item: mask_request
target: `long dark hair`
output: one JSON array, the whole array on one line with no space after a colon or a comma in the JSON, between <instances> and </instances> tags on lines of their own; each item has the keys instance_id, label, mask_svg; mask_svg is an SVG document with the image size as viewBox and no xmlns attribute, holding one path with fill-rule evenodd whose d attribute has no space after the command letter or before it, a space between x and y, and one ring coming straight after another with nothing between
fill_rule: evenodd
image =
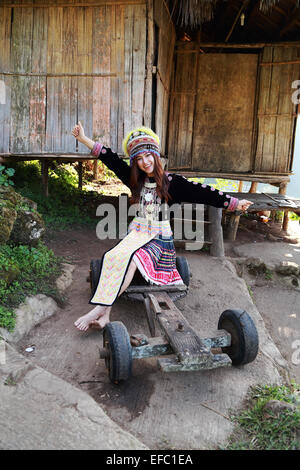
<instances>
[{"instance_id":1,"label":"long dark hair","mask_svg":"<svg viewBox=\"0 0 300 470\"><path fill-rule=\"evenodd\" d=\"M138 167L137 160L135 157L132 162L131 172L130 177L130 188L132 193L132 197L130 199L130 204L138 203L140 198L140 194L146 178L147 174ZM165 172L163 169L160 158L154 154L154 178L157 185L156 189L158 195L163 202L168 202L170 196L168 192L169 181Z\"/></svg>"}]
</instances>

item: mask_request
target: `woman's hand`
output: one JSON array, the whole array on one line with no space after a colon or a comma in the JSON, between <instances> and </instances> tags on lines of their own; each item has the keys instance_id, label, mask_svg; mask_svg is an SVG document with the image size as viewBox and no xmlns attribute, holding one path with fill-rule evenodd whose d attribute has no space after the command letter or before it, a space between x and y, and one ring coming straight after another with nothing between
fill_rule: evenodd
<instances>
[{"instance_id":1,"label":"woman's hand","mask_svg":"<svg viewBox=\"0 0 300 470\"><path fill-rule=\"evenodd\" d=\"M244 200L240 200L238 205L236 209L237 210L243 211L247 211L248 207L254 203L248 200L242 199Z\"/></svg>"},{"instance_id":2,"label":"woman's hand","mask_svg":"<svg viewBox=\"0 0 300 470\"><path fill-rule=\"evenodd\" d=\"M79 121L77 125L76 124L72 130L72 135L79 141L80 141L84 140L85 136L84 130L82 125L80 121Z\"/></svg>"},{"instance_id":3,"label":"woman's hand","mask_svg":"<svg viewBox=\"0 0 300 470\"><path fill-rule=\"evenodd\" d=\"M84 130L82 125L80 121L78 121L78 124L74 126L74 127L72 130L72 134L78 141L86 146L91 150L92 150L95 144L95 142L89 138L85 136Z\"/></svg>"}]
</instances>

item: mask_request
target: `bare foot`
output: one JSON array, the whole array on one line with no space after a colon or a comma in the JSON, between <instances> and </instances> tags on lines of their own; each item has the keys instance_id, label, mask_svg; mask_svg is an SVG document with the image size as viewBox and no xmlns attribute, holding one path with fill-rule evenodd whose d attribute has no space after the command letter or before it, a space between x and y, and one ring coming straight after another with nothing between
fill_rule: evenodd
<instances>
[{"instance_id":1,"label":"bare foot","mask_svg":"<svg viewBox=\"0 0 300 470\"><path fill-rule=\"evenodd\" d=\"M100 316L105 314L106 307L97 305L96 307L85 315L77 319L74 324L79 330L84 331L88 330L88 329L90 325L93 321L98 319Z\"/></svg>"},{"instance_id":2,"label":"bare foot","mask_svg":"<svg viewBox=\"0 0 300 470\"><path fill-rule=\"evenodd\" d=\"M90 322L90 326L93 328L101 330L103 330L106 324L109 323L110 319L110 309L108 309L105 313L104 315L103 315L99 318Z\"/></svg>"}]
</instances>

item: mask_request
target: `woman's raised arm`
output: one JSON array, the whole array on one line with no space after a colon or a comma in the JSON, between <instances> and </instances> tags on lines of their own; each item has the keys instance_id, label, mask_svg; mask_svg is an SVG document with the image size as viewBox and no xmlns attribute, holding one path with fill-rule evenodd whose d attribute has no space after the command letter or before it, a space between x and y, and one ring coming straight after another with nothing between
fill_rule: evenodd
<instances>
[{"instance_id":1,"label":"woman's raised arm","mask_svg":"<svg viewBox=\"0 0 300 470\"><path fill-rule=\"evenodd\" d=\"M109 169L113 171L116 175L124 184L130 188L130 168L124 160L120 158L117 154L111 151L111 149L104 146L100 142L95 142L91 139L85 136L84 130L82 125L80 121L76 124L72 130L72 135L81 143L87 146L91 151L92 155L103 162Z\"/></svg>"}]
</instances>

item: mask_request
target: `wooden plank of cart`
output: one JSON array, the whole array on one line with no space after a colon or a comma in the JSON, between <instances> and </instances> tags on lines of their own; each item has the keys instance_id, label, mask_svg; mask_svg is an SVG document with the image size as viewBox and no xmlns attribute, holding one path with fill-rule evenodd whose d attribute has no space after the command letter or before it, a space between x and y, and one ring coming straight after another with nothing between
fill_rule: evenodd
<instances>
[{"instance_id":1,"label":"wooden plank of cart","mask_svg":"<svg viewBox=\"0 0 300 470\"><path fill-rule=\"evenodd\" d=\"M216 331L209 337L200 337L181 312L175 305L175 301L187 295L189 287L190 275L189 267L185 257L181 256L176 258L177 268L184 282L184 285L155 286L143 285L134 285L127 288L123 295L134 300L142 300L144 306L151 337L148 337L144 334L135 334L130 336L124 324L118 321L108 323L103 332L103 347L100 351L100 358L104 359L108 371L110 382L115 383L129 379L132 372L132 361L157 356L158 360L158 366L163 372L196 371L234 365L242 365L253 361L256 357L258 350L258 335L254 322L246 311L241 309L227 310L221 314ZM91 289L92 293L98 284L101 260L92 260L90 274ZM162 333L156 336L157 323Z\"/></svg>"}]
</instances>

